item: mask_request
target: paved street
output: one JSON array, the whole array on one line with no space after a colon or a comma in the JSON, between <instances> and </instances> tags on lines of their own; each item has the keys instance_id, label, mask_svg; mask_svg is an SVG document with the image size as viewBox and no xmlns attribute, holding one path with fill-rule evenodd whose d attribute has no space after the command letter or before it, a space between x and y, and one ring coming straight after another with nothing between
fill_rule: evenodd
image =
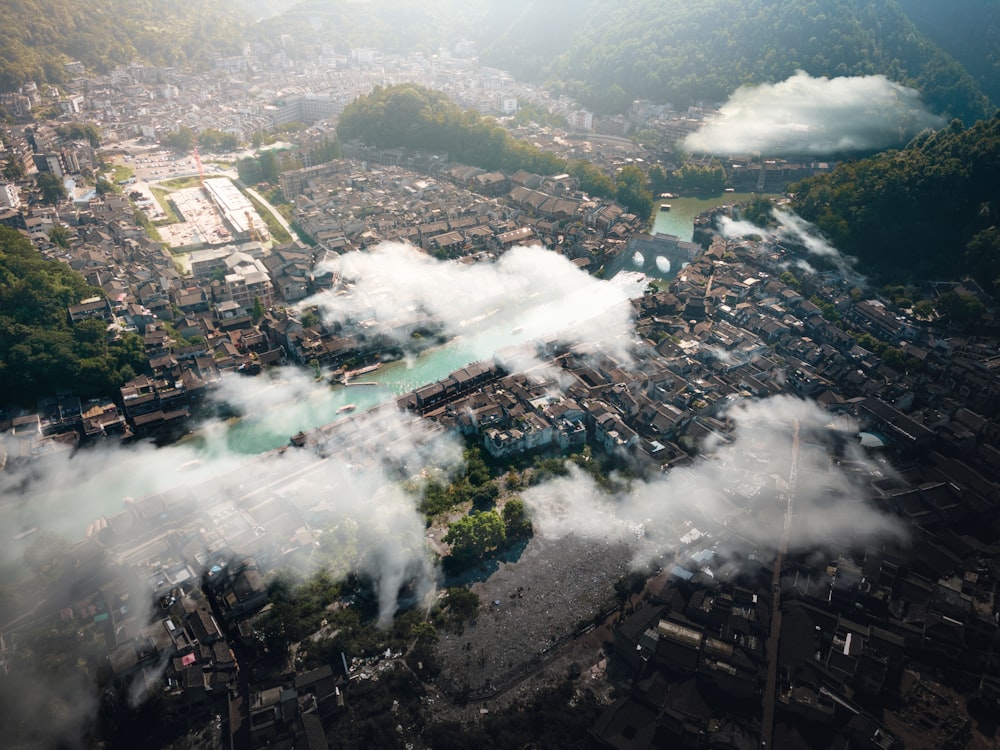
<instances>
[{"instance_id":1,"label":"paved street","mask_svg":"<svg viewBox=\"0 0 1000 750\"><path fill-rule=\"evenodd\" d=\"M766 648L768 663L767 678L763 702L763 715L761 735L761 747L771 747L772 743L778 674L778 648L781 626L780 586L782 569L788 546L794 497L797 478L799 446L799 425L797 419L794 425L791 461L787 488L785 493L786 507L783 528L774 564L772 580L772 612L770 632Z\"/></svg>"}]
</instances>

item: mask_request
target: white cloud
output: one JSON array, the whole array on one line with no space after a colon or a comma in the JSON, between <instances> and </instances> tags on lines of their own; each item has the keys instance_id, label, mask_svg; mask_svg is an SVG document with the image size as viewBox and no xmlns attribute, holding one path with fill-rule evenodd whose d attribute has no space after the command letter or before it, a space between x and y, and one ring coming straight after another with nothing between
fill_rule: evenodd
<instances>
[{"instance_id":1,"label":"white cloud","mask_svg":"<svg viewBox=\"0 0 1000 750\"><path fill-rule=\"evenodd\" d=\"M554 539L573 534L594 539L635 540L640 528L644 534L635 543L637 564L642 565L676 549L679 537L693 525L715 530L725 523L732 532L765 550L775 550L781 535L785 505L776 495L787 492L794 426L797 421L800 435L793 521L788 549L805 552L855 535L900 539L906 537L898 521L867 504L865 488L857 483L858 469L877 470L859 451L849 450L850 471L833 459L830 415L811 402L784 396L740 404L730 410L728 417L734 424L730 442L715 441L702 447L707 457L648 482L636 482L629 491L609 498L587 475L570 465L570 476L525 491L524 498L533 511L537 533Z\"/></svg>"},{"instance_id":2,"label":"white cloud","mask_svg":"<svg viewBox=\"0 0 1000 750\"><path fill-rule=\"evenodd\" d=\"M642 294L640 285L601 281L580 270L567 259L540 246L513 247L494 262L463 264L437 260L404 243L385 243L367 251L347 253L325 266L350 282L349 292L330 291L304 301L301 306L318 305L326 322L349 325L354 321L373 321L384 329L394 329L401 343L406 344L408 331L432 321L441 324L444 337L462 336L469 341L475 359L488 359L501 349L519 343L556 337L571 342L587 342L624 355L628 344L634 337L629 299Z\"/></svg>"},{"instance_id":3,"label":"white cloud","mask_svg":"<svg viewBox=\"0 0 1000 750\"><path fill-rule=\"evenodd\" d=\"M723 216L718 220L718 227L721 234L728 239L747 237L761 237L773 242L787 241L798 245L805 249L807 253L818 258L822 258L833 264L842 275L856 283L864 283L864 278L852 269L857 262L855 257L843 254L824 237L816 226L790 211L775 208L771 211L777 225L770 227L760 227L748 221L738 220ZM797 264L810 272L814 269L805 261L800 259Z\"/></svg>"},{"instance_id":4,"label":"white cloud","mask_svg":"<svg viewBox=\"0 0 1000 750\"><path fill-rule=\"evenodd\" d=\"M888 80L884 75L828 78L814 78L799 70L793 76L779 83L740 87L704 126L684 139L683 146L687 151L720 154L759 152L766 154L801 153L821 155L878 149L900 145L922 130L943 126L944 119L927 111L916 90Z\"/></svg>"}]
</instances>

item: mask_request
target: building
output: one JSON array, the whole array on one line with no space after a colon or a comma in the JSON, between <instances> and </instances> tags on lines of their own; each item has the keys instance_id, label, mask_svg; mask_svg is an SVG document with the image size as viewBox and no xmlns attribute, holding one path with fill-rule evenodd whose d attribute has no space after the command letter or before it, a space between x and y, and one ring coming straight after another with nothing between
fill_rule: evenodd
<instances>
[{"instance_id":1,"label":"building","mask_svg":"<svg viewBox=\"0 0 1000 750\"><path fill-rule=\"evenodd\" d=\"M267 227L257 214L254 206L228 178L215 178L204 181L204 186L210 198L232 233L233 237L238 240L256 240L265 243L269 238Z\"/></svg>"},{"instance_id":2,"label":"building","mask_svg":"<svg viewBox=\"0 0 1000 750\"><path fill-rule=\"evenodd\" d=\"M78 304L69 306L68 310L71 323L75 324L85 320L94 319L98 319L106 323L110 323L114 322L114 313L109 300L102 297L93 297L82 301Z\"/></svg>"},{"instance_id":3,"label":"building","mask_svg":"<svg viewBox=\"0 0 1000 750\"><path fill-rule=\"evenodd\" d=\"M593 127L593 115L590 111L581 110L572 112L568 115L567 122L570 128L575 131L588 132L592 131Z\"/></svg>"},{"instance_id":4,"label":"building","mask_svg":"<svg viewBox=\"0 0 1000 750\"><path fill-rule=\"evenodd\" d=\"M265 309L273 306L273 287L268 269L262 261L246 254L237 252L225 258L226 270L223 280L221 300L231 301L237 304L245 311L250 311L253 307L255 299L259 299Z\"/></svg>"},{"instance_id":5,"label":"building","mask_svg":"<svg viewBox=\"0 0 1000 750\"><path fill-rule=\"evenodd\" d=\"M34 155L34 162L38 171L54 174L58 177L63 178L65 171L60 155L51 153L39 153Z\"/></svg>"},{"instance_id":6,"label":"building","mask_svg":"<svg viewBox=\"0 0 1000 750\"><path fill-rule=\"evenodd\" d=\"M12 209L18 209L21 205L19 190L16 184L10 183L0 184L0 206Z\"/></svg>"}]
</instances>

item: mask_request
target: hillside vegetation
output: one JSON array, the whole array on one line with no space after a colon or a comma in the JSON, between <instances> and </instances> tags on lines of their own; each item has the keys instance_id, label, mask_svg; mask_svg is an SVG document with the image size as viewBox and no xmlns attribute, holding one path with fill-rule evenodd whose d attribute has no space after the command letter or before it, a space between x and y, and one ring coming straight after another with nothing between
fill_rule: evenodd
<instances>
[{"instance_id":1,"label":"hillside vegetation","mask_svg":"<svg viewBox=\"0 0 1000 750\"><path fill-rule=\"evenodd\" d=\"M987 291L1000 298L1000 159L1000 115L966 129L958 120L940 131L921 134L904 149L886 152L871 158L840 164L829 174L811 178L789 188L795 192L794 209L805 218L816 223L839 249L858 258L863 270L885 280L953 279L964 273L972 274Z\"/></svg>"},{"instance_id":2,"label":"hillside vegetation","mask_svg":"<svg viewBox=\"0 0 1000 750\"><path fill-rule=\"evenodd\" d=\"M904 13L924 35L964 66L983 91L995 102L1000 102L1000 4L993 0L951 0L946 3L939 0L897 0Z\"/></svg>"},{"instance_id":3,"label":"hillside vegetation","mask_svg":"<svg viewBox=\"0 0 1000 750\"><path fill-rule=\"evenodd\" d=\"M0 42L0 89L10 89L28 80L59 82L64 78L63 54L99 72L132 60L179 66L204 66L216 56L239 53L248 41L263 56L280 48L292 57L324 44L345 53L352 47L375 47L396 53L434 55L465 38L476 42L483 62L512 71L518 78L546 84L577 98L584 106L601 113L623 112L635 98L644 98L685 107L698 101L723 101L740 85L782 81L801 69L814 76L884 74L890 79L919 89L933 111L971 123L993 114L982 87L995 91L997 55L996 10L978 13L990 0L960 0L966 14L930 0L684 0L546 0L302 0L240 0L231 4L218 0L11 0L0 5L0 18L9 32ZM264 23L251 21L283 9Z\"/></svg>"},{"instance_id":4,"label":"hillside vegetation","mask_svg":"<svg viewBox=\"0 0 1000 750\"><path fill-rule=\"evenodd\" d=\"M814 76L884 74L890 79L919 89L933 110L969 123L992 114L992 107L965 69L919 32L894 0L859 1L855 0L706 0L694 4L685 0L627 0L611 5L593 0L555 0L545 3L515 0L522 10L517 22L484 55L491 63L511 69L520 76L563 82L566 91L596 110L621 111L635 98L646 98L683 107L700 100L721 101L740 85L781 81L801 69Z\"/></svg>"},{"instance_id":5,"label":"hillside vegetation","mask_svg":"<svg viewBox=\"0 0 1000 750\"><path fill-rule=\"evenodd\" d=\"M463 111L443 93L412 84L384 87L378 87L370 94L359 98L344 110L338 126L338 134L343 141L357 140L381 148L401 147L446 153L449 159L488 170L503 170L509 174L521 169L546 176L567 171L579 180L581 189L593 196L614 198L632 212L645 218L652 212L653 197L646 187L646 176L636 167L630 165L620 169L613 180L584 160L566 161L525 141L517 140L493 120L474 111Z\"/></svg>"},{"instance_id":6,"label":"hillside vegetation","mask_svg":"<svg viewBox=\"0 0 1000 750\"><path fill-rule=\"evenodd\" d=\"M5 0L0 6L0 25L6 32L0 38L0 91L12 90L29 81L58 84L66 81L65 61L78 60L90 70L103 73L120 64L140 62L171 66L204 65L216 56L239 53L249 23L238 8L221 0Z\"/></svg>"},{"instance_id":7,"label":"hillside vegetation","mask_svg":"<svg viewBox=\"0 0 1000 750\"><path fill-rule=\"evenodd\" d=\"M109 342L106 323L92 319L70 327L67 307L102 292L89 286L81 276L60 261L43 259L30 242L15 230L0 226L0 390L6 403L31 404L38 396L70 391L85 396L107 395L142 369L145 359L141 337L129 333L117 341Z\"/></svg>"},{"instance_id":8,"label":"hillside vegetation","mask_svg":"<svg viewBox=\"0 0 1000 750\"><path fill-rule=\"evenodd\" d=\"M341 0L305 0L272 21L274 30L338 46L378 46L389 51L434 53L464 37L477 42L483 62L511 71L520 79L544 83L573 96L597 112L622 112L638 97L685 107L698 101L724 101L739 85L781 81L801 69L814 76L884 74L890 79L919 89L934 111L970 123L992 114L993 108L977 81L986 82L978 52L995 48L990 22L977 28L975 50L961 55L965 30L980 18L972 9L964 16L939 3L929 10L930 0L702 0L623 0L612 4L599 0L466 0L370 0L362 4ZM921 29L912 22L903 6L922 19ZM955 57L976 68L975 80ZM948 54L927 37L948 43ZM962 0L963 5L981 5L988 0ZM933 9L931 23L924 20Z\"/></svg>"}]
</instances>

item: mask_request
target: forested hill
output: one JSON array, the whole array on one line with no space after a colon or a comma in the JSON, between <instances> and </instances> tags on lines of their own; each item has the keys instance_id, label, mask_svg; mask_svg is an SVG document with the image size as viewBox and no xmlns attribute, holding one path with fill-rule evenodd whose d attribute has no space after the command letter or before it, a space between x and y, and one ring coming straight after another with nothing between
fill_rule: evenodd
<instances>
[{"instance_id":1,"label":"forested hill","mask_svg":"<svg viewBox=\"0 0 1000 750\"><path fill-rule=\"evenodd\" d=\"M63 62L76 59L93 71L106 72L117 65L132 62L146 62L162 65L184 66L207 62L216 56L236 54L242 50L249 17L239 10L240 4L217 0L3 0L0 4L0 28L5 29L0 39L0 92L15 89L27 81L61 83L67 78Z\"/></svg>"},{"instance_id":2,"label":"forested hill","mask_svg":"<svg viewBox=\"0 0 1000 750\"><path fill-rule=\"evenodd\" d=\"M970 123L992 115L993 107L971 75L915 26L900 6L904 1L917 12L920 0L616 0L408 0L303 0L268 24L273 31L338 46L378 46L390 51L434 53L464 37L478 42L482 62L512 71L519 79L544 83L569 94L597 112L623 111L634 99L645 98L682 107L697 101L723 101L740 85L782 81L801 69L814 76L885 74L889 79L917 88L934 111ZM938 12L934 22L940 33L972 22ZM993 0L959 0L965 4Z\"/></svg>"},{"instance_id":3,"label":"forested hill","mask_svg":"<svg viewBox=\"0 0 1000 750\"><path fill-rule=\"evenodd\" d=\"M482 117L475 110L464 111L442 93L413 84L400 84L385 88L378 87L369 95L361 96L345 108L338 126L338 133L344 141L358 140L380 148L402 147L447 153L450 159L489 170L504 170L511 173L521 169L547 175L566 171L578 179L582 190L596 197L613 197L632 212L647 217L653 209L653 197L646 187L647 177L637 166L629 165L619 170L613 181L587 160L566 161L527 142L515 139L491 118Z\"/></svg>"},{"instance_id":4,"label":"forested hill","mask_svg":"<svg viewBox=\"0 0 1000 750\"><path fill-rule=\"evenodd\" d=\"M886 282L939 278L952 279L969 272L988 291L1000 300L1000 113L991 120L980 122L967 129L955 120L948 128L920 135L904 149L837 166L831 174L815 177L789 188L796 193L793 207L799 214L817 224L840 250L859 258L863 270Z\"/></svg>"},{"instance_id":5,"label":"forested hill","mask_svg":"<svg viewBox=\"0 0 1000 750\"><path fill-rule=\"evenodd\" d=\"M134 334L125 334L118 341L108 342L107 324L99 320L87 320L70 327L67 308L91 296L102 295L101 290L90 287L80 275L60 261L44 259L29 241L12 228L0 227L0 391L6 404L31 405L40 395L51 395L61 391L71 391L83 396L98 396L113 393L125 381L135 376L146 363L142 339Z\"/></svg>"},{"instance_id":6,"label":"forested hill","mask_svg":"<svg viewBox=\"0 0 1000 750\"><path fill-rule=\"evenodd\" d=\"M493 25L507 30L484 54L485 59L522 77L566 82L566 91L594 109L622 110L632 99L643 98L685 106L699 100L722 101L740 85L781 81L801 69L814 76L885 74L889 79L917 88L934 111L969 123L992 115L992 107L967 71L917 30L895 0L705 0L621 0L613 4L597 0L550 0L542 4L530 0L509 0L506 12L518 20L513 25Z\"/></svg>"},{"instance_id":7,"label":"forested hill","mask_svg":"<svg viewBox=\"0 0 1000 750\"><path fill-rule=\"evenodd\" d=\"M951 5L927 0L616 0L366 0L113 0L6 0L0 4L0 21L7 32L0 41L0 90L8 90L29 80L57 83L64 79L63 59L77 59L98 72L132 60L164 65L204 65L215 56L236 54L250 41L261 54L277 48L279 38L293 41L284 50L293 56L329 44L343 52L352 47L378 47L392 52L433 54L465 38L477 42L483 62L512 71L519 79L548 84L571 95L596 112L623 111L633 99L645 98L682 107L697 101L722 102L740 85L782 81L801 69L814 76L884 74L892 80L918 88L933 111L971 123L993 114L982 86L996 92L996 10L981 18L977 9L996 0L957 0L970 13L952 12ZM280 10L263 25L251 21ZM920 20L923 34L906 13ZM947 46L948 55L929 36ZM956 58L975 71L971 76Z\"/></svg>"},{"instance_id":8,"label":"forested hill","mask_svg":"<svg viewBox=\"0 0 1000 750\"><path fill-rule=\"evenodd\" d=\"M1000 4L994 0L950 0L946 3L939 0L897 0L901 8L921 32L964 66L985 93L995 102L1000 102Z\"/></svg>"}]
</instances>

